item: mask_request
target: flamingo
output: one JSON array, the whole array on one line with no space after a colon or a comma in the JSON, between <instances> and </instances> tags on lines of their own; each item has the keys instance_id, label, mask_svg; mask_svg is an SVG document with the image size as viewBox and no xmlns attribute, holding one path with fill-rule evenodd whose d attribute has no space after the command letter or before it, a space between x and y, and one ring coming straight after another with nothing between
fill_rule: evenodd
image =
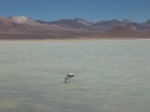
<instances>
[{"instance_id":1,"label":"flamingo","mask_svg":"<svg viewBox=\"0 0 150 112\"><path fill-rule=\"evenodd\" d=\"M65 83L67 80L68 78L69 80L69 84L70 82L70 80L71 78L73 82L73 79L72 79L74 76L74 74L72 73L68 73L65 79Z\"/></svg>"}]
</instances>

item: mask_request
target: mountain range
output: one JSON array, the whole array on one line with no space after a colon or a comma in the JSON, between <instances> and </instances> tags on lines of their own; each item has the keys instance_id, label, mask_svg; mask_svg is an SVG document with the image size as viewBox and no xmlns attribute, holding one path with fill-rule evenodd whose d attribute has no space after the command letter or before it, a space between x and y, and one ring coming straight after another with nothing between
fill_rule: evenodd
<instances>
[{"instance_id":1,"label":"mountain range","mask_svg":"<svg viewBox=\"0 0 150 112\"><path fill-rule=\"evenodd\" d=\"M62 19L55 21L50 21L50 22L39 20L35 20L31 18L23 16L15 16L8 18L2 17L1 15L0 20L0 39L56 39L71 38L69 39L76 38L134 38L150 38L150 19L149 19L145 22L141 23L135 22L125 19L121 20L122 21L116 20L98 20L93 22L89 22L83 19L78 18L72 19Z\"/></svg>"}]
</instances>

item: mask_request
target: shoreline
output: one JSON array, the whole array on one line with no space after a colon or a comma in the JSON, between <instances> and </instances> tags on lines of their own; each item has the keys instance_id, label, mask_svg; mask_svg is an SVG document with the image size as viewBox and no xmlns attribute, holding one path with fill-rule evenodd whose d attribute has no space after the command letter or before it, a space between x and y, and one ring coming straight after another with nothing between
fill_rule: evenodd
<instances>
[{"instance_id":1,"label":"shoreline","mask_svg":"<svg viewBox=\"0 0 150 112\"><path fill-rule=\"evenodd\" d=\"M56 41L90 41L105 40L150 40L150 38L132 38L134 37L130 38L129 37L125 38L70 38L56 39L0 39L0 42L40 42L38 41L42 42L43 40L43 42Z\"/></svg>"}]
</instances>

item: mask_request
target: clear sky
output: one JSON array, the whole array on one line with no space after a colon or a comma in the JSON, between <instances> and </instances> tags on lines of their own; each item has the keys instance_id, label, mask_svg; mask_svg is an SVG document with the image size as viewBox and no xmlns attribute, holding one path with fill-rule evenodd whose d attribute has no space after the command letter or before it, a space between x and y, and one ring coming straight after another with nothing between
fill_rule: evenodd
<instances>
[{"instance_id":1,"label":"clear sky","mask_svg":"<svg viewBox=\"0 0 150 112\"><path fill-rule=\"evenodd\" d=\"M143 22L147 21L150 17L150 0L0 0L0 16L8 17L15 16L26 16L32 18L36 20L53 21L58 20L64 18L66 19L81 18L91 22L95 20L106 20L119 19L117 20L127 19L138 22Z\"/></svg>"}]
</instances>

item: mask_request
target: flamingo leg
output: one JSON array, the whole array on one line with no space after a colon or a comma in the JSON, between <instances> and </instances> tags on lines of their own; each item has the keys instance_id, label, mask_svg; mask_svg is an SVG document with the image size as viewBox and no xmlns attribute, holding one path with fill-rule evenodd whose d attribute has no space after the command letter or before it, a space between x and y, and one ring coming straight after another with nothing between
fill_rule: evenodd
<instances>
[{"instance_id":1,"label":"flamingo leg","mask_svg":"<svg viewBox=\"0 0 150 112\"><path fill-rule=\"evenodd\" d=\"M72 79L73 84L74 82L73 77Z\"/></svg>"}]
</instances>

